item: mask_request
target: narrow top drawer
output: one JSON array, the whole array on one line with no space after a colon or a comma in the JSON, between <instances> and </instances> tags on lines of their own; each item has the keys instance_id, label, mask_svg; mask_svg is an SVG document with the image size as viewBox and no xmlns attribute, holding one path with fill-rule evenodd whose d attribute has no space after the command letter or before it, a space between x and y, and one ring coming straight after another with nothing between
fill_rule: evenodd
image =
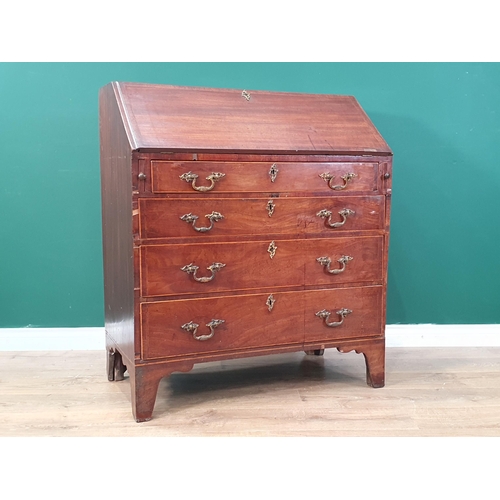
<instances>
[{"instance_id":1,"label":"narrow top drawer","mask_svg":"<svg viewBox=\"0 0 500 500\"><path fill-rule=\"evenodd\" d=\"M193 161L152 161L152 192L157 193L188 193L204 195L211 193L246 192L264 193L275 192L311 192L336 194L347 193L372 193L377 190L378 162L332 162L326 163L312 162L239 162Z\"/></svg>"}]
</instances>

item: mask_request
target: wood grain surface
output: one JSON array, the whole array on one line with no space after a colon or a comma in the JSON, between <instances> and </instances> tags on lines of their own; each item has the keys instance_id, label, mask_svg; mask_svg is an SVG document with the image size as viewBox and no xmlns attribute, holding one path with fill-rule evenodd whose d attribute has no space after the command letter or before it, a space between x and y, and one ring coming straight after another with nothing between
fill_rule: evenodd
<instances>
[{"instance_id":1,"label":"wood grain surface","mask_svg":"<svg viewBox=\"0 0 500 500\"><path fill-rule=\"evenodd\" d=\"M120 103L128 120L129 135L131 147L138 150L183 151L204 151L269 152L279 151L293 153L357 153L390 154L391 150L364 112L354 97L323 94L305 94L248 90L250 99L243 98L242 89L216 89L120 82L111 83L120 99Z\"/></svg>"},{"instance_id":2,"label":"wood grain surface","mask_svg":"<svg viewBox=\"0 0 500 500\"><path fill-rule=\"evenodd\" d=\"M326 196L330 193L373 193L377 189L378 163L342 162L272 162L229 162L217 161L207 162L199 161L183 162L161 161L151 161L152 193L179 193L194 194L199 193L188 183L180 178L183 174L190 172L198 175L195 186L210 186L211 182L205 179L213 172L220 172L225 176L217 181L211 191L203 194L213 193L236 192L267 192L271 191L292 193L297 192L323 192ZM334 178L331 182L331 186L346 186L340 190L332 190L320 174L330 173ZM347 174L355 174L354 178L346 182L341 177ZM274 179L269 175L272 167L275 171Z\"/></svg>"},{"instance_id":3,"label":"wood grain surface","mask_svg":"<svg viewBox=\"0 0 500 500\"><path fill-rule=\"evenodd\" d=\"M300 287L310 285L336 285L344 283L375 282L382 283L383 276L380 255L382 248L382 239L378 237L369 238L341 238L333 240L273 240L218 244L212 243L189 245L162 245L142 246L140 250L141 260L141 293L143 297L154 297L181 294L198 294L236 290L265 289L277 290L281 287L294 286ZM327 267L320 264L317 259L325 256L332 260L330 270L338 270L343 268L337 261L343 256L353 257L346 262L344 271L338 274L330 274ZM196 272L191 273L181 270L191 264L198 266ZM225 266L217 270L209 270L210 265L219 263ZM274 242L275 253L273 258L268 250ZM195 279L211 278L210 281L200 282Z\"/></svg>"},{"instance_id":4,"label":"wood grain surface","mask_svg":"<svg viewBox=\"0 0 500 500\"><path fill-rule=\"evenodd\" d=\"M109 336L119 343L123 354L133 360L136 350L134 335L134 277L133 244L131 232L132 226L132 170L134 161L128 143L125 125L121 120L119 104L114 98L114 92L110 85L99 90L99 127L100 139L102 219L104 298L106 306L104 310L106 330Z\"/></svg>"},{"instance_id":5,"label":"wood grain surface","mask_svg":"<svg viewBox=\"0 0 500 500\"><path fill-rule=\"evenodd\" d=\"M298 349L305 343L326 343L343 339L378 337L383 336L382 305L383 286L335 289L264 294L240 295L145 303L141 304L142 330L142 359L175 357L179 355L204 353L221 354L227 353L227 357L231 356L231 351L263 347L299 344ZM338 327L328 327L316 313L326 307L333 313L329 322L339 321L335 311L346 307L352 311ZM212 338L198 341L195 337L210 335L212 331L206 325L215 319L223 320L222 324L214 328ZM191 321L200 326L194 335L181 327ZM271 297L272 307L267 304Z\"/></svg>"},{"instance_id":6,"label":"wood grain surface","mask_svg":"<svg viewBox=\"0 0 500 500\"><path fill-rule=\"evenodd\" d=\"M185 354L210 353L221 353L233 350L292 344L302 344L304 340L304 297L302 293L273 293L274 302L271 312L266 304L269 294L262 294L146 303L142 305L141 312L143 320L143 359L169 357ZM182 329L181 326L192 321L199 325L197 336L210 334L210 330L205 325L213 319L222 319L224 323L215 328L213 337L203 341L196 340L192 334Z\"/></svg>"},{"instance_id":7,"label":"wood grain surface","mask_svg":"<svg viewBox=\"0 0 500 500\"><path fill-rule=\"evenodd\" d=\"M109 383L105 374L105 353L93 351L39 352L0 352L0 436L298 436L500 436L500 348L387 348L387 385L377 391L365 385L365 367L362 356L354 353L341 354L334 350L326 350L323 357L294 353L201 364L188 373L175 373L161 380L153 420L138 425L131 417L130 380L127 373L123 382Z\"/></svg>"},{"instance_id":8,"label":"wood grain surface","mask_svg":"<svg viewBox=\"0 0 500 500\"><path fill-rule=\"evenodd\" d=\"M143 198L138 201L140 223L139 236L143 239L158 238L189 237L208 238L214 236L221 238L236 237L251 235L286 235L295 236L316 235L331 236L348 231L384 230L384 210L385 198L381 196L353 197L319 197L315 198L273 197L269 196L261 199L249 198L232 199L228 198L212 198L208 199L190 198L171 199ZM202 234L180 218L188 214L198 215L195 227L209 227L210 223L206 216L215 211L223 215L223 219L214 222L212 229ZM325 224L326 219L316 215L324 208L332 212L331 223L342 222L343 218L338 212L347 209L354 211L340 227L332 228ZM273 206L270 217L268 207L270 202Z\"/></svg>"}]
</instances>

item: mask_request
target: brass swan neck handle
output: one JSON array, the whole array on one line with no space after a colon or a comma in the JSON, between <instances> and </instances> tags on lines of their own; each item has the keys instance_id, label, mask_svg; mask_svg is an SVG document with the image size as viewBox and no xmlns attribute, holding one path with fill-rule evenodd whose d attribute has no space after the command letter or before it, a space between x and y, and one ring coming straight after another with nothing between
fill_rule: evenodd
<instances>
[{"instance_id":1,"label":"brass swan neck handle","mask_svg":"<svg viewBox=\"0 0 500 500\"><path fill-rule=\"evenodd\" d=\"M211 271L211 276L205 277L197 277L196 274L199 268L200 267L195 265L193 263L183 266L180 270L192 275L196 282L205 283L210 281L214 278L216 273L224 267L226 266L226 264L220 263L214 263L207 267L207 270Z\"/></svg>"},{"instance_id":2,"label":"brass swan neck handle","mask_svg":"<svg viewBox=\"0 0 500 500\"><path fill-rule=\"evenodd\" d=\"M179 218L189 224L191 224L195 231L200 232L207 232L211 230L214 226L214 222L218 222L218 221L223 219L225 217L221 213L213 211L211 214L204 215L210 222L210 226L206 227L196 227L196 223L200 216L191 213L185 214Z\"/></svg>"},{"instance_id":3,"label":"brass swan neck handle","mask_svg":"<svg viewBox=\"0 0 500 500\"><path fill-rule=\"evenodd\" d=\"M216 182L225 177L224 173L217 172L213 172L205 178L211 182L210 186L196 186L196 181L199 177L197 173L188 172L183 174L179 176L180 179L185 181L191 184L193 189L199 192L207 192L213 189Z\"/></svg>"},{"instance_id":4,"label":"brass swan neck handle","mask_svg":"<svg viewBox=\"0 0 500 500\"><path fill-rule=\"evenodd\" d=\"M345 182L342 184L336 185L332 185L332 182L335 176L329 172L324 172L326 173L319 174L319 177L323 178L330 188L334 190L341 190L345 189L350 181L357 176L355 173L347 173L340 178Z\"/></svg>"},{"instance_id":5,"label":"brass swan neck handle","mask_svg":"<svg viewBox=\"0 0 500 500\"><path fill-rule=\"evenodd\" d=\"M213 337L215 332L214 329L221 324L225 322L225 320L217 319L213 319L205 325L210 329L210 334L206 335L201 335L197 336L196 334L198 329L200 325L191 321L181 326L181 328L192 334L194 339L200 341L205 341Z\"/></svg>"},{"instance_id":6,"label":"brass swan neck handle","mask_svg":"<svg viewBox=\"0 0 500 500\"><path fill-rule=\"evenodd\" d=\"M321 318L323 318L325 323L327 327L337 327L343 324L344 319L347 315L352 313L354 311L344 308L343 308L335 312L340 318L340 321L334 322L328 322L329 317L332 313L324 309L316 313L315 315Z\"/></svg>"},{"instance_id":7,"label":"brass swan neck handle","mask_svg":"<svg viewBox=\"0 0 500 500\"><path fill-rule=\"evenodd\" d=\"M325 266L327 272L331 274L339 274L345 271L347 263L353 260L354 257L343 255L337 261L342 267L338 269L330 269L331 262L332 262L330 258L326 256L317 258L317 262L324 266Z\"/></svg>"},{"instance_id":8,"label":"brass swan neck handle","mask_svg":"<svg viewBox=\"0 0 500 500\"><path fill-rule=\"evenodd\" d=\"M318 217L325 218L325 226L332 228L336 228L340 227L344 225L348 217L355 215L355 211L347 208L344 208L337 213L342 217L342 222L336 222L332 223L332 211L325 209L321 210L316 214Z\"/></svg>"}]
</instances>

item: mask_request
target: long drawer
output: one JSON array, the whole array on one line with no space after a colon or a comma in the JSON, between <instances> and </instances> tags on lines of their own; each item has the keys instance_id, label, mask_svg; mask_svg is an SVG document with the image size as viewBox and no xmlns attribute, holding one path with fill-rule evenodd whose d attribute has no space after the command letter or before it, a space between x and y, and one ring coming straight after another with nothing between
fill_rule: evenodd
<instances>
[{"instance_id":1,"label":"long drawer","mask_svg":"<svg viewBox=\"0 0 500 500\"><path fill-rule=\"evenodd\" d=\"M377 336L381 335L382 286L311 291L286 292L210 298L141 303L142 333L142 359L151 359L249 349L291 344L318 343L351 338Z\"/></svg>"},{"instance_id":2,"label":"long drawer","mask_svg":"<svg viewBox=\"0 0 500 500\"><path fill-rule=\"evenodd\" d=\"M381 282L383 274L381 256L383 241L382 236L327 239L284 240L171 245L146 245L141 247L141 295L145 297L164 296L180 294L194 294L275 287L310 285L335 285L340 283Z\"/></svg>"},{"instance_id":3,"label":"long drawer","mask_svg":"<svg viewBox=\"0 0 500 500\"><path fill-rule=\"evenodd\" d=\"M144 239L199 236L230 236L261 235L333 235L345 231L382 229L384 225L384 213L385 201L383 196L371 196L363 197L353 196L339 197L331 196L315 198L265 198L235 199L228 198L188 199L144 198L139 200L139 237Z\"/></svg>"},{"instance_id":4,"label":"long drawer","mask_svg":"<svg viewBox=\"0 0 500 500\"><path fill-rule=\"evenodd\" d=\"M315 163L311 162L302 163L294 162L213 162L193 161L189 162L163 161L152 161L152 189L154 193L182 193L203 194L231 192L302 192L306 191L327 193L332 192L373 193L377 188L378 163L344 162Z\"/></svg>"},{"instance_id":5,"label":"long drawer","mask_svg":"<svg viewBox=\"0 0 500 500\"><path fill-rule=\"evenodd\" d=\"M141 306L142 322L142 344L143 358L147 359L185 354L205 353L256 347L299 343L303 343L303 311L297 307L297 300L301 301L301 297L290 293L276 293L269 299L269 294L224 297L144 303ZM268 299L275 300L273 308L269 311ZM225 322L209 326L210 322L218 320ZM194 331L194 326L186 326L194 323L200 326ZM205 338L213 333L213 337Z\"/></svg>"}]
</instances>

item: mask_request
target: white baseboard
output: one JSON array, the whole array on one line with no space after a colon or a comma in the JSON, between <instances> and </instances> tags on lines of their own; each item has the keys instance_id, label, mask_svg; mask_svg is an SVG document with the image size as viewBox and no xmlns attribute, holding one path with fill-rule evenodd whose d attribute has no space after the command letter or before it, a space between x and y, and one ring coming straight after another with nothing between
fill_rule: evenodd
<instances>
[{"instance_id":1,"label":"white baseboard","mask_svg":"<svg viewBox=\"0 0 500 500\"><path fill-rule=\"evenodd\" d=\"M0 329L0 351L44 351L77 350L105 350L105 334L104 327L83 327L81 328L6 328Z\"/></svg>"},{"instance_id":2,"label":"white baseboard","mask_svg":"<svg viewBox=\"0 0 500 500\"><path fill-rule=\"evenodd\" d=\"M500 346L500 324L486 325L439 325L429 324L407 325L396 324L386 326L386 347L481 347ZM0 351L49 351L72 350L105 350L104 327L87 327L85 328L8 328L0 329Z\"/></svg>"},{"instance_id":3,"label":"white baseboard","mask_svg":"<svg viewBox=\"0 0 500 500\"><path fill-rule=\"evenodd\" d=\"M500 324L451 325L421 324L410 325L395 324L386 326L386 347L500 347Z\"/></svg>"}]
</instances>

